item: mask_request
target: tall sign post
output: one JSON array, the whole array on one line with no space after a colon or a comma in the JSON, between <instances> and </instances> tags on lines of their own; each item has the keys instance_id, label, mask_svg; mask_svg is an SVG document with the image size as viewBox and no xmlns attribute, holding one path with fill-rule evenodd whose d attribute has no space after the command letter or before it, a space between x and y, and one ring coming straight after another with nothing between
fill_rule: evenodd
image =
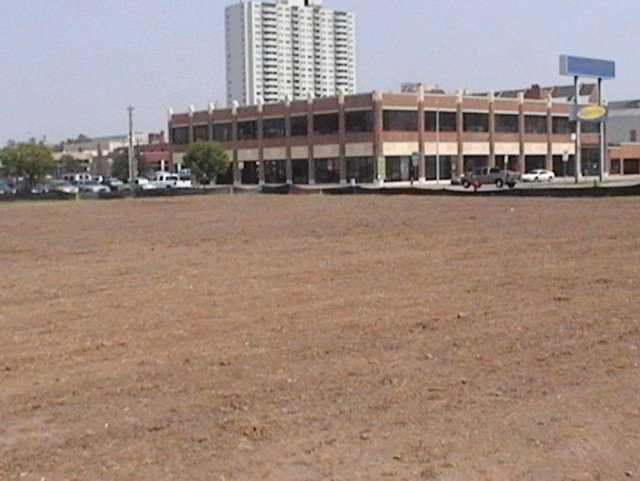
<instances>
[{"instance_id":1,"label":"tall sign post","mask_svg":"<svg viewBox=\"0 0 640 481\"><path fill-rule=\"evenodd\" d=\"M419 159L420 157L420 153L418 152L413 152L411 156L411 163L409 167L410 175L410 181L411 185L413 185L415 174L418 168Z\"/></svg>"},{"instance_id":2,"label":"tall sign post","mask_svg":"<svg viewBox=\"0 0 640 481\"><path fill-rule=\"evenodd\" d=\"M615 78L615 61L560 55L560 74L574 77L575 92L574 97L574 104L571 114L571 120L575 122L576 128L576 136L575 143L576 147L575 160L575 175L576 183L579 182L581 172L581 123L599 123L599 145L600 155L599 176L601 183L605 176L606 153L605 125L607 118L607 110L604 106L604 101L602 93L602 80ZM598 103L594 105L579 105L579 77L597 78L598 82Z\"/></svg>"}]
</instances>

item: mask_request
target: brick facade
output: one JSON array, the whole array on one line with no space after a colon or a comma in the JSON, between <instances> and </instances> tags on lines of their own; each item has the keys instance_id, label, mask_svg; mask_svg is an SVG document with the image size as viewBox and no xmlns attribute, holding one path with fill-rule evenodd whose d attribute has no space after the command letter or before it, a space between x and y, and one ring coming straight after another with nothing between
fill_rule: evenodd
<instances>
[{"instance_id":1,"label":"brick facade","mask_svg":"<svg viewBox=\"0 0 640 481\"><path fill-rule=\"evenodd\" d=\"M439 168L440 179L447 179L473 167L495 165L523 172L532 168L559 169L563 156L574 156L574 143L571 139L571 125L568 121L570 104L549 99L498 99L491 95L481 96L373 92L364 94L217 110L175 114L170 117L169 129L175 163L199 133L206 133L206 140L221 142L226 148L232 161L234 183L347 183L354 177L359 183L377 180L433 180ZM597 147L597 136L585 133L582 137L583 148Z\"/></svg>"}]
</instances>

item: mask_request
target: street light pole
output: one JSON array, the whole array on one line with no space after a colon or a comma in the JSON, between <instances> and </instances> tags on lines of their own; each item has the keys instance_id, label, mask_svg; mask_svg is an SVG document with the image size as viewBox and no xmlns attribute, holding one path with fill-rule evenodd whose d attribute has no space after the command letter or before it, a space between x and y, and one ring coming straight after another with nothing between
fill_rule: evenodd
<instances>
[{"instance_id":1,"label":"street light pole","mask_svg":"<svg viewBox=\"0 0 640 481\"><path fill-rule=\"evenodd\" d=\"M599 134L600 154L600 158L599 181L602 183L605 179L605 174L607 149L605 138L605 122L600 121L599 126ZM598 103L601 107L604 103L602 92L602 78L598 78Z\"/></svg>"},{"instance_id":2,"label":"street light pole","mask_svg":"<svg viewBox=\"0 0 640 481\"><path fill-rule=\"evenodd\" d=\"M439 186L441 173L440 172L440 156L439 152L440 152L439 148L440 138L440 99L438 99L436 110L436 184L438 184Z\"/></svg>"},{"instance_id":3,"label":"street light pole","mask_svg":"<svg viewBox=\"0 0 640 481\"><path fill-rule=\"evenodd\" d=\"M575 150L576 150L574 158L575 160L575 184L579 183L581 175L581 124L579 119L576 115L575 128L575 132L576 136L575 143ZM578 78L577 74L574 78L574 85L575 89L574 100L574 104L577 110L579 95L579 89Z\"/></svg>"},{"instance_id":4,"label":"street light pole","mask_svg":"<svg viewBox=\"0 0 640 481\"><path fill-rule=\"evenodd\" d=\"M133 166L133 159L134 155L133 148L133 128L132 115L134 108L132 105L127 108L129 115L129 136L128 155L129 177L129 182L133 181L134 177Z\"/></svg>"}]
</instances>

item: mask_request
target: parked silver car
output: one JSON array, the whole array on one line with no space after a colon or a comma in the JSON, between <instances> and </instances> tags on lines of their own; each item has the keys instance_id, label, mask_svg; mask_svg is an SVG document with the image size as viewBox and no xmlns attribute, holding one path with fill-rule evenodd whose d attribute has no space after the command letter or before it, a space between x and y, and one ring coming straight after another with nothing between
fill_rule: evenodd
<instances>
[{"instance_id":1,"label":"parked silver car","mask_svg":"<svg viewBox=\"0 0 640 481\"><path fill-rule=\"evenodd\" d=\"M52 180L48 183L50 191L61 192L67 194L77 194L79 191L78 187L64 180Z\"/></svg>"},{"instance_id":2,"label":"parked silver car","mask_svg":"<svg viewBox=\"0 0 640 481\"><path fill-rule=\"evenodd\" d=\"M92 193L94 194L106 192L111 192L110 188L97 182L83 182L78 184L79 192L82 193Z\"/></svg>"},{"instance_id":3,"label":"parked silver car","mask_svg":"<svg viewBox=\"0 0 640 481\"><path fill-rule=\"evenodd\" d=\"M3 180L0 180L0 195L9 194L15 194L17 189L7 182Z\"/></svg>"},{"instance_id":4,"label":"parked silver car","mask_svg":"<svg viewBox=\"0 0 640 481\"><path fill-rule=\"evenodd\" d=\"M505 185L513 189L520 178L520 174L519 173L501 169L497 167L481 167L475 169L471 172L466 173L460 176L460 183L464 188L468 188L472 186L480 187L482 185L492 184L501 189Z\"/></svg>"}]
</instances>

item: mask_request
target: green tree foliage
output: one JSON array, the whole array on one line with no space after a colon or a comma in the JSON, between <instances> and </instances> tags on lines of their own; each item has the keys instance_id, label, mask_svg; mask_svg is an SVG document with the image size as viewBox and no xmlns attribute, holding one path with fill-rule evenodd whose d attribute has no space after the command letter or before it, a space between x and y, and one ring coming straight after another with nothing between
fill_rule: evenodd
<instances>
[{"instance_id":1,"label":"green tree foliage","mask_svg":"<svg viewBox=\"0 0 640 481\"><path fill-rule=\"evenodd\" d=\"M127 149L119 149L112 157L113 162L112 164L111 173L112 177L118 178L123 180L127 180L129 176L129 170L128 153ZM144 159L137 151L135 155L137 167L137 176L143 176L149 172L150 168L149 164Z\"/></svg>"},{"instance_id":2,"label":"green tree foliage","mask_svg":"<svg viewBox=\"0 0 640 481\"><path fill-rule=\"evenodd\" d=\"M68 154L65 154L61 156L59 163L60 169L62 173L75 173L81 171L80 161L76 159L72 156Z\"/></svg>"},{"instance_id":3,"label":"green tree foliage","mask_svg":"<svg viewBox=\"0 0 640 481\"><path fill-rule=\"evenodd\" d=\"M81 133L75 138L69 138L65 141L68 143L80 143L87 142L92 140L91 138Z\"/></svg>"},{"instance_id":4,"label":"green tree foliage","mask_svg":"<svg viewBox=\"0 0 640 481\"><path fill-rule=\"evenodd\" d=\"M138 176L144 176L150 173L152 169L148 162L147 162L142 154L138 153L136 153L136 160L137 166Z\"/></svg>"},{"instance_id":5,"label":"green tree foliage","mask_svg":"<svg viewBox=\"0 0 640 481\"><path fill-rule=\"evenodd\" d=\"M226 152L222 145L216 142L209 142L199 141L190 145L184 157L184 164L186 168L189 168L199 181L206 183L214 181L219 174L223 174L227 172L230 161Z\"/></svg>"},{"instance_id":6,"label":"green tree foliage","mask_svg":"<svg viewBox=\"0 0 640 481\"><path fill-rule=\"evenodd\" d=\"M50 148L43 144L44 143L25 143L5 148L1 153L1 160L8 175L19 177L25 177L29 187L33 186L48 173L51 172L55 164Z\"/></svg>"},{"instance_id":7,"label":"green tree foliage","mask_svg":"<svg viewBox=\"0 0 640 481\"><path fill-rule=\"evenodd\" d=\"M129 178L128 155L126 151L117 151L112 157L111 175L116 178L125 180Z\"/></svg>"}]
</instances>

